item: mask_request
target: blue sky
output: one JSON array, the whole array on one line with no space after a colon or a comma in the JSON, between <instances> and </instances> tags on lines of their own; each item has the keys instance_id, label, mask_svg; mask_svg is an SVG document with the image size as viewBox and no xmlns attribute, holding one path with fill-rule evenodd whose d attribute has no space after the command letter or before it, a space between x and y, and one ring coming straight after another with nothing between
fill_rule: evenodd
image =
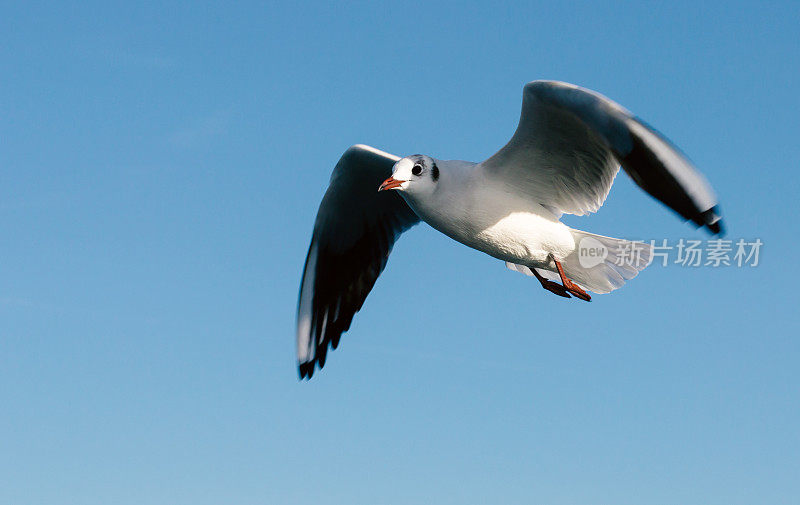
<instances>
[{"instance_id":1,"label":"blue sky","mask_svg":"<svg viewBox=\"0 0 800 505\"><path fill-rule=\"evenodd\" d=\"M441 4L166 3L2 3L0 16L0 502L20 504L264 503L309 504L547 503L552 504L795 503L800 493L800 319L798 315L798 216L800 6L796 3L748 4L732 2ZM443 159L483 160L505 143L517 124L523 84L541 78L571 81L611 96L667 135L695 161L719 193L730 237L764 241L758 268L651 267L626 287L589 304L551 296L534 281L421 225L403 236L364 308L323 371L307 383L296 380L293 327L298 283L316 209L336 160L349 145L363 142L400 155L424 153ZM567 223L596 233L631 238L704 238L620 176L602 212ZM396 319L384 318L389 306L406 308Z\"/></svg>"}]
</instances>

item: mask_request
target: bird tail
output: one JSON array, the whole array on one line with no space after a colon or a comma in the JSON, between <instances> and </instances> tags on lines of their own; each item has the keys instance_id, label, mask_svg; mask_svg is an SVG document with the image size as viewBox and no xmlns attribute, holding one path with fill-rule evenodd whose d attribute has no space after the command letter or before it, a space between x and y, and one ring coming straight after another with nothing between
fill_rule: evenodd
<instances>
[{"instance_id":1,"label":"bird tail","mask_svg":"<svg viewBox=\"0 0 800 505\"><path fill-rule=\"evenodd\" d=\"M632 279L652 261L652 248L650 244L597 235L574 229L569 229L576 243L576 249L563 260L562 264L567 277L590 291L597 293L607 293L619 288L628 280Z\"/></svg>"},{"instance_id":2,"label":"bird tail","mask_svg":"<svg viewBox=\"0 0 800 505\"><path fill-rule=\"evenodd\" d=\"M632 279L652 261L652 248L650 244L614 238L593 234L578 230L570 229L576 244L575 250L561 261L566 277L583 287L595 293L604 294L619 288L628 280ZM535 268L537 274L547 279L559 282L561 278L555 269ZM534 275L530 267L507 262L506 266L510 269L530 276Z\"/></svg>"},{"instance_id":3,"label":"bird tail","mask_svg":"<svg viewBox=\"0 0 800 505\"><path fill-rule=\"evenodd\" d=\"M574 229L569 229L576 243L576 249L561 261L566 277L578 284L583 288L599 294L604 294L619 288L650 264L652 257L652 248L650 244L603 236ZM535 268L537 274L545 278L560 283L560 276L554 269ZM528 266L506 262L507 268L533 277L534 273Z\"/></svg>"}]
</instances>

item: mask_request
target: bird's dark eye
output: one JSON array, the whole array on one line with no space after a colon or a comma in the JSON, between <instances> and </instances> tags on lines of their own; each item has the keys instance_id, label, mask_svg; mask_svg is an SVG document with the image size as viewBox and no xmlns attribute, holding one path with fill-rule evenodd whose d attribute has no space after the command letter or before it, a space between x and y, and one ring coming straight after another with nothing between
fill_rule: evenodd
<instances>
[{"instance_id":1,"label":"bird's dark eye","mask_svg":"<svg viewBox=\"0 0 800 505\"><path fill-rule=\"evenodd\" d=\"M422 174L423 168L421 165L417 164L413 166L411 171L414 176L418 176Z\"/></svg>"}]
</instances>

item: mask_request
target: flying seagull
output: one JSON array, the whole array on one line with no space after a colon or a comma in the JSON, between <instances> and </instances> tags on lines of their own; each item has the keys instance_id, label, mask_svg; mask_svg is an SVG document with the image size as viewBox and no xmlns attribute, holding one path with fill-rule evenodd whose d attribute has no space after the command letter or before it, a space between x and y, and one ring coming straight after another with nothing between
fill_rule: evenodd
<instances>
[{"instance_id":1,"label":"flying seagull","mask_svg":"<svg viewBox=\"0 0 800 505\"><path fill-rule=\"evenodd\" d=\"M590 301L588 292L607 293L622 286L648 264L652 253L647 245L588 233L568 227L559 221L563 213L583 215L597 211L603 204L621 164L636 184L684 218L716 235L724 232L715 194L707 181L667 139L618 104L593 91L562 82L534 81L525 85L519 126L510 141L494 155L481 163L436 159L422 154L402 158L365 145L349 147L334 168L328 188L319 207L301 281L297 318L297 350L300 378L311 378L316 367L323 368L329 346L335 349L386 264L390 252L398 236L421 220L457 241L506 262L507 267L536 278L546 290L563 297ZM600 252L594 258L584 258L578 253L585 243ZM632 260L619 261L625 250Z\"/></svg>"}]
</instances>

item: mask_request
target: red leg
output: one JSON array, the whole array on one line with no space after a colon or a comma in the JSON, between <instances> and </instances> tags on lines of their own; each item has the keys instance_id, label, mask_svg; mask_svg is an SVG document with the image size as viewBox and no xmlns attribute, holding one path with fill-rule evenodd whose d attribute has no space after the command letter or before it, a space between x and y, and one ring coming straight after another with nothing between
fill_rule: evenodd
<instances>
[{"instance_id":1,"label":"red leg","mask_svg":"<svg viewBox=\"0 0 800 505\"><path fill-rule=\"evenodd\" d=\"M571 298L565 287L555 282L546 279L537 272L536 269L531 267L530 269L533 273L535 277L539 280L543 288L559 296L567 298Z\"/></svg>"},{"instance_id":2,"label":"red leg","mask_svg":"<svg viewBox=\"0 0 800 505\"><path fill-rule=\"evenodd\" d=\"M551 255L560 276L564 288L570 293L576 297L581 299L585 301L591 301L591 296L586 293L585 291L572 281L566 277L562 265L556 260Z\"/></svg>"}]
</instances>

